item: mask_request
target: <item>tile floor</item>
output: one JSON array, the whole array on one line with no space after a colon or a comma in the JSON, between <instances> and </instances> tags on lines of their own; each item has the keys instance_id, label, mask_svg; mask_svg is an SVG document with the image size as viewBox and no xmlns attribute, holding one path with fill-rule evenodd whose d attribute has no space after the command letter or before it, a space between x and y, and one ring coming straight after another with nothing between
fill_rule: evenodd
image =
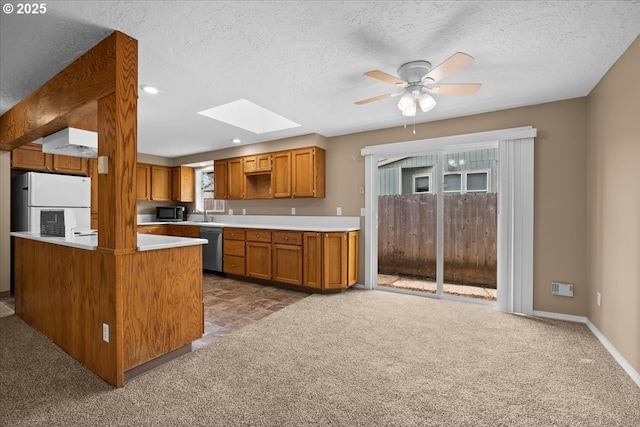
<instances>
[{"instance_id":1,"label":"tile floor","mask_svg":"<svg viewBox=\"0 0 640 427\"><path fill-rule=\"evenodd\" d=\"M202 338L192 343L192 351L197 350L221 337L241 328L306 297L308 293L242 281L212 274L205 273L203 279L204 321L205 332Z\"/></svg>"}]
</instances>

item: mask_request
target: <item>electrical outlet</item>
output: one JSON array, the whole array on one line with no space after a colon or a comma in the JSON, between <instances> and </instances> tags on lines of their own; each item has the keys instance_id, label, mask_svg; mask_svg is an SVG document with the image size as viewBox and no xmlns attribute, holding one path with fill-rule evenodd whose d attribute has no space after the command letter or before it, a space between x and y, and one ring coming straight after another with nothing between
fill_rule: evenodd
<instances>
[{"instance_id":1,"label":"electrical outlet","mask_svg":"<svg viewBox=\"0 0 640 427\"><path fill-rule=\"evenodd\" d=\"M242 210L242 215L246 215L246 210L244 207Z\"/></svg>"},{"instance_id":2,"label":"electrical outlet","mask_svg":"<svg viewBox=\"0 0 640 427\"><path fill-rule=\"evenodd\" d=\"M601 306L601 293L599 292L597 292L596 299L597 306Z\"/></svg>"},{"instance_id":3,"label":"electrical outlet","mask_svg":"<svg viewBox=\"0 0 640 427\"><path fill-rule=\"evenodd\" d=\"M109 341L109 325L105 323L103 323L103 341L108 343Z\"/></svg>"},{"instance_id":4,"label":"electrical outlet","mask_svg":"<svg viewBox=\"0 0 640 427\"><path fill-rule=\"evenodd\" d=\"M342 209L341 207L337 207L337 211L336 212L337 216L341 216L342 214Z\"/></svg>"},{"instance_id":5,"label":"electrical outlet","mask_svg":"<svg viewBox=\"0 0 640 427\"><path fill-rule=\"evenodd\" d=\"M296 215L296 209L297 208L293 207L291 209L291 215Z\"/></svg>"},{"instance_id":6,"label":"electrical outlet","mask_svg":"<svg viewBox=\"0 0 640 427\"><path fill-rule=\"evenodd\" d=\"M233 215L233 211L234 213L233 209L229 209L228 212L229 215Z\"/></svg>"},{"instance_id":7,"label":"electrical outlet","mask_svg":"<svg viewBox=\"0 0 640 427\"><path fill-rule=\"evenodd\" d=\"M361 208L360 215L364 217L365 215L366 217L366 210L365 208Z\"/></svg>"}]
</instances>

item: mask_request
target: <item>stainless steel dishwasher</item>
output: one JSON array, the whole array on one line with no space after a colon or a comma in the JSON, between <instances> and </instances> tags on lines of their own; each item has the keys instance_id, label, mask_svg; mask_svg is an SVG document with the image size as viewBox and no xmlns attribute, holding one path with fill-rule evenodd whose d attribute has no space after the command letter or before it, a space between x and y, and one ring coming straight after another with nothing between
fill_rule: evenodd
<instances>
[{"instance_id":1,"label":"stainless steel dishwasher","mask_svg":"<svg viewBox=\"0 0 640 427\"><path fill-rule=\"evenodd\" d=\"M203 255L202 259L203 265L203 269L205 270L222 273L223 269L222 263L223 255L222 249L223 239L223 227L208 227L200 226L200 238L206 239L208 243L202 246L203 250Z\"/></svg>"}]
</instances>

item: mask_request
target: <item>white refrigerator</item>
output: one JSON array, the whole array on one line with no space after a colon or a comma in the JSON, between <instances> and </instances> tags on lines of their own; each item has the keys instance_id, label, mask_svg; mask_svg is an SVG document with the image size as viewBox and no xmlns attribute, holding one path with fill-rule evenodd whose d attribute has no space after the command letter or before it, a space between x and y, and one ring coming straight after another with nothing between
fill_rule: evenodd
<instances>
[{"instance_id":1,"label":"white refrigerator","mask_svg":"<svg viewBox=\"0 0 640 427\"><path fill-rule=\"evenodd\" d=\"M11 198L12 202L11 209L11 231L29 231L40 232L40 211L45 210L52 210L67 209L72 211L76 220L76 230L89 230L91 218L91 191L90 178L86 177L32 172L16 175L12 180Z\"/></svg>"}]
</instances>

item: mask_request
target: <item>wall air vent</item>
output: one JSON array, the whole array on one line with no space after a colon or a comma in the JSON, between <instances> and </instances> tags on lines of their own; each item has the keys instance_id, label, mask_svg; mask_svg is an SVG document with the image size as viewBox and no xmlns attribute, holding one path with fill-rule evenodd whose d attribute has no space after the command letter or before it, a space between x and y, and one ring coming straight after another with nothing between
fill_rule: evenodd
<instances>
[{"instance_id":1,"label":"wall air vent","mask_svg":"<svg viewBox=\"0 0 640 427\"><path fill-rule=\"evenodd\" d=\"M552 294L555 295L570 297L573 297L574 287L574 285L572 284L557 282L552 282Z\"/></svg>"}]
</instances>

